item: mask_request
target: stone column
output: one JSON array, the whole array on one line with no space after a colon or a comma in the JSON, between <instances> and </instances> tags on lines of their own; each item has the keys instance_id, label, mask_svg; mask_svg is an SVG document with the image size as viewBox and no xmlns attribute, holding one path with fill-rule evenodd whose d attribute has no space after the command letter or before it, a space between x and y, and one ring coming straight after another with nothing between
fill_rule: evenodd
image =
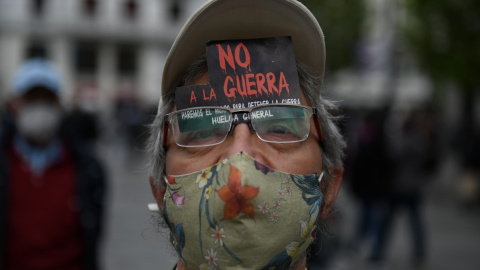
<instances>
[{"instance_id":1,"label":"stone column","mask_svg":"<svg viewBox=\"0 0 480 270\"><path fill-rule=\"evenodd\" d=\"M1 93L0 97L1 101L2 101L10 97L12 89L12 85L13 79L17 70L23 62L23 54L25 50L25 41L23 36L18 34L9 34L5 33L0 36L0 58L2 62L0 66L0 87L1 85L0 93Z\"/></svg>"},{"instance_id":2,"label":"stone column","mask_svg":"<svg viewBox=\"0 0 480 270\"><path fill-rule=\"evenodd\" d=\"M115 62L115 48L114 44L110 43L104 43L99 45L99 55L97 80L98 84L98 104L102 110L105 109L109 109L108 106L112 105L112 102L115 98L116 77L115 70L116 63Z\"/></svg>"},{"instance_id":3,"label":"stone column","mask_svg":"<svg viewBox=\"0 0 480 270\"><path fill-rule=\"evenodd\" d=\"M72 67L72 60L74 60L70 58L71 49L72 50L70 41L66 38L62 36L54 38L51 44L51 58L59 72L61 77L61 91L62 101L67 105L71 104L74 92L75 82L72 80L74 79Z\"/></svg>"},{"instance_id":4,"label":"stone column","mask_svg":"<svg viewBox=\"0 0 480 270\"><path fill-rule=\"evenodd\" d=\"M160 49L158 45L152 44L147 44L142 46L139 52L139 88L143 103L150 107L158 104L159 99L161 95L161 84L162 70L163 64L165 60Z\"/></svg>"}]
</instances>

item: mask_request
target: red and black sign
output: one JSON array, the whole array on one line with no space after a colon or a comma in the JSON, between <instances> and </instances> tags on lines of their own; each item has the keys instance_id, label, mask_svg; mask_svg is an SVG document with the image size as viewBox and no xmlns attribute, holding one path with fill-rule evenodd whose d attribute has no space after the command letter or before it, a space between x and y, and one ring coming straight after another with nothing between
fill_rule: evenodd
<instances>
[{"instance_id":1,"label":"red and black sign","mask_svg":"<svg viewBox=\"0 0 480 270\"><path fill-rule=\"evenodd\" d=\"M205 106L216 106L234 108L246 108L265 104L280 103L301 104L301 94L292 42L290 37L277 37L272 38L237 40L207 41L207 61L210 85L200 85L180 87L176 91L176 101L177 109Z\"/></svg>"}]
</instances>

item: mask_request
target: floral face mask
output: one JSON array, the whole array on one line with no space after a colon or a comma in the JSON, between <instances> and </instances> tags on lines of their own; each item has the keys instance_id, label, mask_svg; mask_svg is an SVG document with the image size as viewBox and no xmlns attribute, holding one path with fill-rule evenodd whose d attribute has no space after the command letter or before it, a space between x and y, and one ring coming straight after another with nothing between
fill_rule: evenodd
<instances>
[{"instance_id":1,"label":"floral face mask","mask_svg":"<svg viewBox=\"0 0 480 270\"><path fill-rule=\"evenodd\" d=\"M300 258L315 238L317 229L316 222L324 199L318 184L324 174L302 175L290 174L274 170L260 163L244 153L238 153L205 170L185 175L166 177L167 186L164 200L163 215L171 231L170 240L181 259L189 269L287 269Z\"/></svg>"}]
</instances>

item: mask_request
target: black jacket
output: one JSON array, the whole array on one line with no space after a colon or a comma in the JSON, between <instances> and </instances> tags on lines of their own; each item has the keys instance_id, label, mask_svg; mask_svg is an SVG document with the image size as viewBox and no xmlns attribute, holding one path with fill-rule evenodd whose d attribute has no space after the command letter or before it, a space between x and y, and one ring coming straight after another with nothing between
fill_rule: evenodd
<instances>
[{"instance_id":1,"label":"black jacket","mask_svg":"<svg viewBox=\"0 0 480 270\"><path fill-rule=\"evenodd\" d=\"M80 208L80 217L84 243L85 247L85 264L88 270L95 270L99 269L98 258L98 246L102 230L102 225L106 186L106 181L103 167L90 150L72 137L64 135L63 140L71 150L72 156L77 168L76 177L76 182L78 193L78 204ZM13 125L7 117L3 119L0 129L0 270L2 270L4 263L6 234L7 202L7 197L9 186L9 172L7 156L7 152L12 140L15 130Z\"/></svg>"}]
</instances>

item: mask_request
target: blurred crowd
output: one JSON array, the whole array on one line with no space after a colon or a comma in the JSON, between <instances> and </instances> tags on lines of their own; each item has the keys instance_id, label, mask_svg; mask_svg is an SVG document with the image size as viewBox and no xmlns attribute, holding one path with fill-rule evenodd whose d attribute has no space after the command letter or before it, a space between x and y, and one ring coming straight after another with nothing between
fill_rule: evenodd
<instances>
[{"instance_id":1,"label":"blurred crowd","mask_svg":"<svg viewBox=\"0 0 480 270\"><path fill-rule=\"evenodd\" d=\"M342 235L344 232L326 230L326 236L313 249L311 262L315 269L326 269L339 251L363 257L372 267L387 260L393 236L400 227L407 227L406 231L410 234L408 241L411 245L407 248L413 266L423 266L429 253L431 226L437 226L426 222L427 216L425 204L427 194L438 191L430 188L438 185L445 160L451 157L458 163L459 171L446 191L440 191L440 196L449 195L443 200L453 200L458 209L475 212L479 209L480 201L479 174L480 170L479 133L470 134L468 141L457 141L461 137L459 133L443 130L442 121L434 110L427 106L406 110L394 110L390 108L368 109L345 109L344 114L344 134L348 139L347 156L345 164L344 188L356 207L354 217L355 221L352 225L352 234ZM327 220L326 224L333 228L343 221L343 210L340 206L338 211Z\"/></svg>"},{"instance_id":2,"label":"blurred crowd","mask_svg":"<svg viewBox=\"0 0 480 270\"><path fill-rule=\"evenodd\" d=\"M372 250L369 259L375 261L384 259L386 247L392 223L399 210L407 211L412 233L412 256L415 261L421 262L425 256L425 231L424 216L422 212L422 202L425 191L438 162L438 146L435 142L435 126L433 115L425 110L414 110L391 116L387 110L374 110L362 113L361 118L353 121L359 121L348 126L352 132L350 152L350 157L348 161L349 171L348 183L351 193L357 200L359 204L356 237L352 242L353 248L366 239L371 238L373 243Z\"/></svg>"},{"instance_id":3,"label":"blurred crowd","mask_svg":"<svg viewBox=\"0 0 480 270\"><path fill-rule=\"evenodd\" d=\"M0 131L0 243L0 269L99 269L99 247L103 234L108 191L107 168L103 161L108 157L98 151L98 142L105 143L114 148L121 148L125 156L133 154L144 145L146 124L151 120L148 113L136 99L130 97L118 98L114 112L109 116L101 115L87 103L75 102L70 110L61 102L62 90L62 80L55 66L48 60L41 58L31 58L23 64L12 79L12 85L7 100L2 109Z\"/></svg>"}]
</instances>

